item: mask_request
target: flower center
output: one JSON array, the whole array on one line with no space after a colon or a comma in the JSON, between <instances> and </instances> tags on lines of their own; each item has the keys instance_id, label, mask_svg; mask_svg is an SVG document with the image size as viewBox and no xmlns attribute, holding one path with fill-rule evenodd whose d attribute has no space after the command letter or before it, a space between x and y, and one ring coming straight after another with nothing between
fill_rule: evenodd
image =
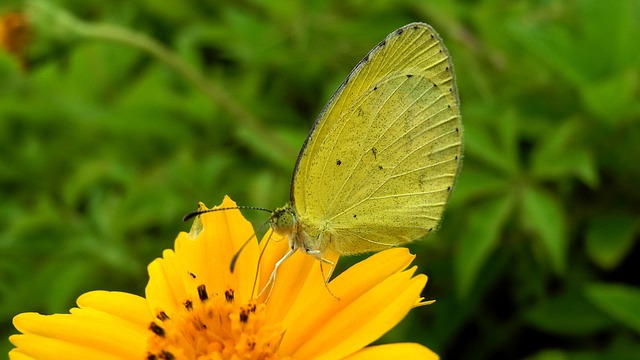
<instances>
[{"instance_id":1,"label":"flower center","mask_svg":"<svg viewBox=\"0 0 640 360\"><path fill-rule=\"evenodd\" d=\"M237 304L233 289L229 289L223 294L208 294L205 285L199 285L198 290L198 299L186 299L178 314L168 314L160 310L148 328L152 333L149 339L147 359L251 359L262 360L279 359L277 351L284 334L280 326L266 324L265 304L250 301L244 304Z\"/></svg>"}]
</instances>

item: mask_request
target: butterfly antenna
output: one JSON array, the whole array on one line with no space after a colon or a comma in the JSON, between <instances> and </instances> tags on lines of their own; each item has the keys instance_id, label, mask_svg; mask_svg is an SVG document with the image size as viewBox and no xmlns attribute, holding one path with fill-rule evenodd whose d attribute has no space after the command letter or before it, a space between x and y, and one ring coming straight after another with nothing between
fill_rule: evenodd
<instances>
[{"instance_id":1,"label":"butterfly antenna","mask_svg":"<svg viewBox=\"0 0 640 360\"><path fill-rule=\"evenodd\" d=\"M182 220L187 221L195 217L205 213L213 212L217 211L234 210L236 209L241 210L255 210L273 213L273 210L268 209L259 207L247 206L236 206L234 207L227 207L207 209L201 209L193 211L185 215Z\"/></svg>"},{"instance_id":2,"label":"butterfly antenna","mask_svg":"<svg viewBox=\"0 0 640 360\"><path fill-rule=\"evenodd\" d=\"M183 221L186 221L202 214L216 211L233 210L255 210L267 212L271 214L273 213L273 210L268 209L260 207L246 206L237 206L233 207L227 207L207 209L201 209L193 211L187 214L183 217ZM230 262L230 272L233 273L235 269L236 264L240 254L253 238L257 236L257 232L258 232L262 231L269 222L269 219L259 226L257 231L252 234L242 245L234 255ZM264 248L260 255L258 265L261 259L264 252ZM253 282L257 281L257 276L258 272L256 270L256 280ZM255 289L255 282L254 287Z\"/></svg>"},{"instance_id":3,"label":"butterfly antenna","mask_svg":"<svg viewBox=\"0 0 640 360\"><path fill-rule=\"evenodd\" d=\"M263 230L265 226L269 223L269 220L268 220L264 222L258 227L257 232L254 232L252 236L243 243L243 244L234 255L231 260L230 265L230 272L233 273L235 269L235 266L240 254L250 241L251 240L255 237L256 237L257 233Z\"/></svg>"}]
</instances>

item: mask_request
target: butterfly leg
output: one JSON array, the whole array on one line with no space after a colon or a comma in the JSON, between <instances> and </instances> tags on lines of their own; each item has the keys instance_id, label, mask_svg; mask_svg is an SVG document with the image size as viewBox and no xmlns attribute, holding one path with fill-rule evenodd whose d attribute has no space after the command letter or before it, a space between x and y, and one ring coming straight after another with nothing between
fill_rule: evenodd
<instances>
[{"instance_id":1,"label":"butterfly leg","mask_svg":"<svg viewBox=\"0 0 640 360\"><path fill-rule=\"evenodd\" d=\"M279 260L276 263L269 279L263 288L258 295L258 297L261 297L265 291L269 288L269 292L265 300L266 303L268 300L275 284L276 276L278 268L290 257L297 251L297 246L294 244L292 244L289 251Z\"/></svg>"},{"instance_id":2,"label":"butterfly leg","mask_svg":"<svg viewBox=\"0 0 640 360\"><path fill-rule=\"evenodd\" d=\"M325 286L327 290L331 295L333 297L337 300L340 298L333 293L329 287L329 281L331 277L333 271L335 267L335 263L327 259L323 258L321 252L318 250L308 250L306 253L313 257L320 262L320 267L321 275L324 281ZM330 268L328 275L325 276L324 270L323 263L328 264Z\"/></svg>"},{"instance_id":3,"label":"butterfly leg","mask_svg":"<svg viewBox=\"0 0 640 360\"><path fill-rule=\"evenodd\" d=\"M307 250L306 252L317 260L321 262L320 267L321 271L323 275L323 279L325 280L325 283L328 283L330 278L331 274L333 271L335 264L335 263L329 260L322 257L320 250ZM325 278L324 271L324 270L322 266L322 263L328 264L330 266L330 270L329 274Z\"/></svg>"}]
</instances>

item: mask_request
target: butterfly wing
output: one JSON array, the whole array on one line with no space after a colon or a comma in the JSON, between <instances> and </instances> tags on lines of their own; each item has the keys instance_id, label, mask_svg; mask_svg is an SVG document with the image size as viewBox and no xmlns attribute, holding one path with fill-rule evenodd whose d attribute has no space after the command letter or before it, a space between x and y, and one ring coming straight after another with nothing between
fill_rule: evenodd
<instances>
[{"instance_id":1,"label":"butterfly wing","mask_svg":"<svg viewBox=\"0 0 640 360\"><path fill-rule=\"evenodd\" d=\"M437 226L460 168L462 148L462 127L460 119L459 102L452 65L447 51L438 35L428 24L413 23L396 30L374 48L356 67L336 92L315 123L299 156L292 184L291 199L304 227L311 236L325 236L325 244L343 255L373 251L410 242L423 236Z\"/></svg>"}]
</instances>

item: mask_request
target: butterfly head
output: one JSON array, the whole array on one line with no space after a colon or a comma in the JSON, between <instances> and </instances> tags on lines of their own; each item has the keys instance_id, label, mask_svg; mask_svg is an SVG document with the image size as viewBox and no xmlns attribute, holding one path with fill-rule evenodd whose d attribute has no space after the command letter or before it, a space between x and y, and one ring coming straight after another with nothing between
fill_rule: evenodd
<instances>
[{"instance_id":1,"label":"butterfly head","mask_svg":"<svg viewBox=\"0 0 640 360\"><path fill-rule=\"evenodd\" d=\"M290 237L295 236L298 220L297 216L294 210L289 204L283 207L274 210L269 220L269 222L272 228L277 234Z\"/></svg>"}]
</instances>

